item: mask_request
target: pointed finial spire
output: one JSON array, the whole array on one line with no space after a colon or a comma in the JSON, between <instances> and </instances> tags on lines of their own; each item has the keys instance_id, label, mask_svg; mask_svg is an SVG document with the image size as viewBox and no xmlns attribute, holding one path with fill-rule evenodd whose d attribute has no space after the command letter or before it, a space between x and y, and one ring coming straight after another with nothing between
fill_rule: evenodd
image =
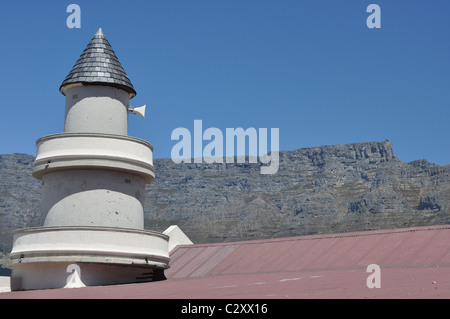
<instances>
[{"instance_id":1,"label":"pointed finial spire","mask_svg":"<svg viewBox=\"0 0 450 319\"><path fill-rule=\"evenodd\" d=\"M96 36L105 36L101 28L102 27L100 27L95 35Z\"/></svg>"},{"instance_id":2,"label":"pointed finial spire","mask_svg":"<svg viewBox=\"0 0 450 319\"><path fill-rule=\"evenodd\" d=\"M137 94L130 80L122 67L101 28L100 27L92 39L62 84L60 88L61 93L65 95L67 89L75 84L92 85L106 85L121 88L130 94L130 99Z\"/></svg>"}]
</instances>

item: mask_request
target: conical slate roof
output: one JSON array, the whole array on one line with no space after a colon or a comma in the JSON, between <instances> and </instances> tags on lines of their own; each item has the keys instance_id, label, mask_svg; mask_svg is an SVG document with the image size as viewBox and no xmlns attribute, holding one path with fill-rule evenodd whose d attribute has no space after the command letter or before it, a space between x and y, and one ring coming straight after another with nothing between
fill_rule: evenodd
<instances>
[{"instance_id":1,"label":"conical slate roof","mask_svg":"<svg viewBox=\"0 0 450 319\"><path fill-rule=\"evenodd\" d=\"M67 89L71 84L80 83L87 85L107 85L121 88L130 94L130 98L134 97L136 93L132 84L111 47L106 37L100 28L87 46L74 66L63 82L60 88L60 92L65 95Z\"/></svg>"}]
</instances>

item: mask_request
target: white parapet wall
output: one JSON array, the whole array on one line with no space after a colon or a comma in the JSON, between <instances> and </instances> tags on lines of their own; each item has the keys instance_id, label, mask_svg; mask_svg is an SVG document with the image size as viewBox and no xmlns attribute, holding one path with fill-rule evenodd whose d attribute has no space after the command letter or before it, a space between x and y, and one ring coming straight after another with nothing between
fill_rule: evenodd
<instances>
[{"instance_id":1,"label":"white parapet wall","mask_svg":"<svg viewBox=\"0 0 450 319\"><path fill-rule=\"evenodd\" d=\"M11 291L10 282L10 277L2 276L0 278L0 293L6 292L10 292Z\"/></svg>"},{"instance_id":2,"label":"white parapet wall","mask_svg":"<svg viewBox=\"0 0 450 319\"><path fill-rule=\"evenodd\" d=\"M170 252L178 246L181 245L189 245L193 244L193 243L183 231L176 225L172 225L163 232L163 234L167 235L169 237L168 250Z\"/></svg>"}]
</instances>

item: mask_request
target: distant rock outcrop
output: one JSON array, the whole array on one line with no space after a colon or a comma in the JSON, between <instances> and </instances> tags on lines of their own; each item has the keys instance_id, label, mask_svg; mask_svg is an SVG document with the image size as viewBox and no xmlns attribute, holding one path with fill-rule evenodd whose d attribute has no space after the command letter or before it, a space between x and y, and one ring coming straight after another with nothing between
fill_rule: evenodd
<instances>
[{"instance_id":1,"label":"distant rock outcrop","mask_svg":"<svg viewBox=\"0 0 450 319\"><path fill-rule=\"evenodd\" d=\"M40 209L41 182L32 177L32 165L34 160L33 156L25 154L14 154L10 155L0 155L0 252L8 253L12 245L12 237L13 231L17 229L39 225Z\"/></svg>"},{"instance_id":2,"label":"distant rock outcrop","mask_svg":"<svg viewBox=\"0 0 450 319\"><path fill-rule=\"evenodd\" d=\"M145 228L162 231L174 224L178 225L195 243L242 240L377 229L397 228L450 223L450 165L440 166L421 160L405 163L395 157L390 141L325 146L280 152L280 165L278 173L273 175L260 175L260 163L252 164L175 164L169 159L156 159L154 163L156 172L156 180L146 187ZM33 156L22 154L0 155L0 252L8 253L12 244L12 234L15 229L40 225L40 194L41 182L31 176Z\"/></svg>"},{"instance_id":3,"label":"distant rock outcrop","mask_svg":"<svg viewBox=\"0 0 450 319\"><path fill-rule=\"evenodd\" d=\"M280 168L276 175L260 175L260 164L173 164L169 158L155 161L157 179L147 188L146 201L146 218L148 227L161 229L175 222L195 242L206 242L240 240L303 235L310 234L394 228L450 223L450 165L440 166L421 160L405 163L394 157L392 144L388 141L316 147L280 152Z\"/></svg>"}]
</instances>

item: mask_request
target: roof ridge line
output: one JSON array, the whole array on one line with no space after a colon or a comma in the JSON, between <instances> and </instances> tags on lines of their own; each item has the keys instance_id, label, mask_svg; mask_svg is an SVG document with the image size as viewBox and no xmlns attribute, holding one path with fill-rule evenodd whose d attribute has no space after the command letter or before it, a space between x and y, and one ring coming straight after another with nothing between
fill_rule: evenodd
<instances>
[{"instance_id":1,"label":"roof ridge line","mask_svg":"<svg viewBox=\"0 0 450 319\"><path fill-rule=\"evenodd\" d=\"M277 238L263 239L244 241L233 242L213 243L194 244L188 245L178 245L176 251L180 248L192 248L212 246L222 246L245 245L250 245L268 243L284 242L293 241L311 240L324 239L343 238L360 237L382 235L408 232L440 230L450 230L450 225L432 225L430 226L423 226L407 228L402 228L386 230L376 230L348 233L327 234L317 235L310 235L291 237Z\"/></svg>"}]
</instances>

